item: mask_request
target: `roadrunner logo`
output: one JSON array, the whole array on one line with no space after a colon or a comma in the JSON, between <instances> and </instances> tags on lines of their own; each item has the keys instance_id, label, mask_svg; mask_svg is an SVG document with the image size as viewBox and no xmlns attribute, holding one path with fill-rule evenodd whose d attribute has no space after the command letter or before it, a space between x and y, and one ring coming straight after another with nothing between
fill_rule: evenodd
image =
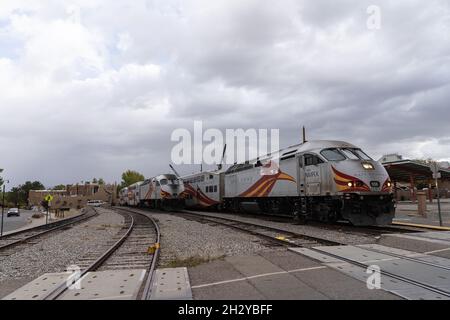
<instances>
[{"instance_id":1,"label":"roadrunner logo","mask_svg":"<svg viewBox=\"0 0 450 320\"><path fill-rule=\"evenodd\" d=\"M266 171L262 168L261 173L272 173L270 174L265 174L254 184L248 189L239 196L241 197L265 197L269 195L275 185L277 181L281 181L283 180L292 182L296 184L296 180L291 176L282 172L277 166L277 170L274 172L275 163L272 161L266 165L266 169L270 168L271 171Z\"/></svg>"}]
</instances>

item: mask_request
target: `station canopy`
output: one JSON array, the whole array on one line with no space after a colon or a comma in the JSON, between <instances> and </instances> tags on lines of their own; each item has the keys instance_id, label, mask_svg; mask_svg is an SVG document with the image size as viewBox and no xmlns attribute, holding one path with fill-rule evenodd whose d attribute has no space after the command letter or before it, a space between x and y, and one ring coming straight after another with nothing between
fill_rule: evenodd
<instances>
[{"instance_id":1,"label":"station canopy","mask_svg":"<svg viewBox=\"0 0 450 320\"><path fill-rule=\"evenodd\" d=\"M411 182L411 177L415 180L433 180L433 173L429 165L415 161L411 160L397 160L399 161L388 162L382 163L386 169L392 181L401 182ZM441 180L450 180L450 170L441 168L438 170L441 174Z\"/></svg>"}]
</instances>

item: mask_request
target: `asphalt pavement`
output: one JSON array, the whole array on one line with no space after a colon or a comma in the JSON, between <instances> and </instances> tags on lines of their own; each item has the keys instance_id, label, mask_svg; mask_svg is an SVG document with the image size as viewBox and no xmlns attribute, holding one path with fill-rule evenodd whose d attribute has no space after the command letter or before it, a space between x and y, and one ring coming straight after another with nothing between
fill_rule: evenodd
<instances>
[{"instance_id":1,"label":"asphalt pavement","mask_svg":"<svg viewBox=\"0 0 450 320\"><path fill-rule=\"evenodd\" d=\"M21 209L20 212L20 217L7 217L7 211L9 211L5 208L4 212L3 225L3 232L6 232L15 230L23 227L27 225L30 217L30 220L33 214L33 211L29 210L25 210ZM1 216L1 212L0 210L0 214Z\"/></svg>"}]
</instances>

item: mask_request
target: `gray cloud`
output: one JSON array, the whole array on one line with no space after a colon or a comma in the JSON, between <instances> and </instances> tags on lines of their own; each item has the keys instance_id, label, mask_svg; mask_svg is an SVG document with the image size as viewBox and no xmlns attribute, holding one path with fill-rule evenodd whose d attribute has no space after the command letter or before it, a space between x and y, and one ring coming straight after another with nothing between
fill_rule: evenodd
<instances>
[{"instance_id":1,"label":"gray cloud","mask_svg":"<svg viewBox=\"0 0 450 320\"><path fill-rule=\"evenodd\" d=\"M167 171L171 148L170 133L177 128L192 129L194 120L202 120L208 128L280 128L282 147L299 142L301 125L307 125L309 138L346 140L358 144L376 157L385 153L398 151L408 157L450 158L450 133L446 129L450 114L450 13L448 0L377 2L381 12L381 30L367 30L367 10L372 1L280 1L207 1L114 1L6 1L0 7L0 109L2 114L0 130L0 167L5 169L5 175L15 184L31 179L39 179L49 186L102 176L109 181L119 181L121 172L128 168L140 170L149 176ZM190 172L193 167L182 167L179 171Z\"/></svg>"}]
</instances>

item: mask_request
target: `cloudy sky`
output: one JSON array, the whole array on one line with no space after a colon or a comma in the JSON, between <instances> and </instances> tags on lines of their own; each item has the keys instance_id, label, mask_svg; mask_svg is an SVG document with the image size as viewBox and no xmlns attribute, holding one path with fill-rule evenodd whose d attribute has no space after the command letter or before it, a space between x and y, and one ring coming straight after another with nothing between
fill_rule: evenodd
<instances>
[{"instance_id":1,"label":"cloudy sky","mask_svg":"<svg viewBox=\"0 0 450 320\"><path fill-rule=\"evenodd\" d=\"M172 147L170 136L175 128L193 129L193 120L202 120L208 128L279 128L282 147L299 142L301 125L307 126L309 139L340 139L358 144L375 158L389 152L398 152L407 157L450 159L450 6L448 0L352 1L187 0L0 0L0 165L12 185L36 179L48 186L102 177L109 181L120 181L120 173L128 168L138 170L149 176L167 171ZM370 5L379 6L381 17L379 28L374 28L372 10L367 11Z\"/></svg>"}]
</instances>

